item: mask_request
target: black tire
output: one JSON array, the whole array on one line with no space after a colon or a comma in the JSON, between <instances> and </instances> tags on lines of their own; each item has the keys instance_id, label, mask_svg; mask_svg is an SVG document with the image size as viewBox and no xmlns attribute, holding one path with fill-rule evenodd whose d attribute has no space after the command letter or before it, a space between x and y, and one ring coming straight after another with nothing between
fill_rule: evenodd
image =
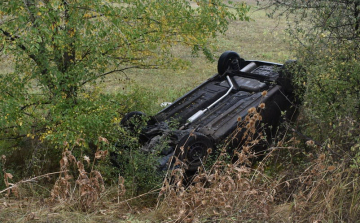
<instances>
[{"instance_id":1,"label":"black tire","mask_svg":"<svg viewBox=\"0 0 360 223\"><path fill-rule=\"evenodd\" d=\"M139 128L144 118L145 117L146 117L145 113L138 111L134 111L126 114L122 119L120 123L121 126L132 132Z\"/></svg>"},{"instance_id":2,"label":"black tire","mask_svg":"<svg viewBox=\"0 0 360 223\"><path fill-rule=\"evenodd\" d=\"M223 53L222 54L218 61L218 67L217 67L219 76L223 76L229 69L230 66L230 70L240 70L241 65L242 61L245 61L235 52L231 51L227 51Z\"/></svg>"},{"instance_id":3,"label":"black tire","mask_svg":"<svg viewBox=\"0 0 360 223\"><path fill-rule=\"evenodd\" d=\"M210 139L204 135L196 132L186 135L179 141L178 146L175 152L175 156L179 157L179 159L185 162L187 166L187 171L196 171L202 164L206 159L208 155L208 151L209 149L213 150L214 149L214 145Z\"/></svg>"}]
</instances>

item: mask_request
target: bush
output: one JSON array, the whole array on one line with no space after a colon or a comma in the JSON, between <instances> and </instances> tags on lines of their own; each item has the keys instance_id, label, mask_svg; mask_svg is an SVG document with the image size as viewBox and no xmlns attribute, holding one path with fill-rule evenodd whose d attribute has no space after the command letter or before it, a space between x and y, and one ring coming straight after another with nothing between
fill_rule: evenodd
<instances>
[{"instance_id":1,"label":"bush","mask_svg":"<svg viewBox=\"0 0 360 223\"><path fill-rule=\"evenodd\" d=\"M57 161L63 149L68 149L76 156L87 154L92 154L96 148L99 136L106 138L110 143L110 149L114 151L114 146L119 138L123 138L124 132L120 127L119 123L123 115L129 110L137 109L140 107L147 109L149 107L147 101L150 94L145 98L136 88L128 94L116 94L108 95L100 93L98 89L81 94L76 102L71 102L64 98L57 99L56 103L39 105L30 105L35 107L32 113L26 113L20 112L21 108L16 101L5 98L0 102L2 110L5 115L0 117L0 124L6 128L0 133L1 145L0 154L6 155L9 161L7 168L17 172L16 176L20 178L32 174L40 174L52 171L57 168Z\"/></svg>"},{"instance_id":2,"label":"bush","mask_svg":"<svg viewBox=\"0 0 360 223\"><path fill-rule=\"evenodd\" d=\"M305 86L306 90L304 99L303 116L307 121L303 127L308 135L323 143L332 142L337 145L341 145L343 155L349 153L358 140L354 136L359 135L360 103L360 95L359 56L360 48L358 44L360 25L360 21L357 16L359 12L359 1L349 0L339 2L318 0L302 2L295 0L281 1L269 1L272 11L270 15L276 15L287 16L289 23L288 33L294 40L292 46L300 63L307 71L305 76L296 78L298 86Z\"/></svg>"}]
</instances>

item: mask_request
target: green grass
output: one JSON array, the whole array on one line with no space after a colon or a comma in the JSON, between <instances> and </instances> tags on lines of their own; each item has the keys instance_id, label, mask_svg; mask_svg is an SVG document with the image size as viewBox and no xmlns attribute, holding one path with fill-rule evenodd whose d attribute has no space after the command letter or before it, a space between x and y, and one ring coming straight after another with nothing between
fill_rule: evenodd
<instances>
[{"instance_id":1,"label":"green grass","mask_svg":"<svg viewBox=\"0 0 360 223\"><path fill-rule=\"evenodd\" d=\"M266 16L266 12L262 10L258 10L258 6L252 6L252 10L249 17L253 20L249 22L239 21L232 22L230 27L225 36L218 40L219 44L218 54L226 50L230 50L238 52L244 59L253 60L262 60L282 63L291 57L288 44L286 42L285 30L286 26L285 21L279 21L270 19Z\"/></svg>"}]
</instances>

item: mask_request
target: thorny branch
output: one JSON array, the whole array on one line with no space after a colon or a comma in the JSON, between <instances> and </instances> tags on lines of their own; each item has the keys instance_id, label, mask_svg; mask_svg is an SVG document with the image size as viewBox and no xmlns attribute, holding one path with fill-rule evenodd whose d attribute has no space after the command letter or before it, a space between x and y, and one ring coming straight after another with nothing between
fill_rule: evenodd
<instances>
[{"instance_id":1,"label":"thorny branch","mask_svg":"<svg viewBox=\"0 0 360 223\"><path fill-rule=\"evenodd\" d=\"M84 81L84 82L81 83L81 85L85 85L87 83L91 81L99 78L102 77L106 76L112 73L119 72L124 72L126 70L136 68L140 68L144 69L147 67L139 66L136 65L136 66L127 67L122 69L117 69L101 74L96 75L96 76ZM152 69L154 69L158 66L153 65ZM148 66L151 67L151 65Z\"/></svg>"}]
</instances>

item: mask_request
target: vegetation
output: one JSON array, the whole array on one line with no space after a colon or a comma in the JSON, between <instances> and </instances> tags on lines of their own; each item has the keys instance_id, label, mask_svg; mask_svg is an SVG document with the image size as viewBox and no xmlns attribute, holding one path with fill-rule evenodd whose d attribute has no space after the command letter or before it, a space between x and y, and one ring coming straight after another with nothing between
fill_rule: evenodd
<instances>
[{"instance_id":1,"label":"vegetation","mask_svg":"<svg viewBox=\"0 0 360 223\"><path fill-rule=\"evenodd\" d=\"M264 1L268 15L275 17L283 14L276 20L270 19L249 0L253 7L249 14L251 22L223 20L222 24L210 19L206 37L195 27L208 17L194 16L194 31L177 36L167 35L164 40L161 32L171 32L172 28L188 28L183 21L176 20L175 15L204 12L220 21L217 4L224 1L211 1L214 5L183 1L141 1L152 10L142 10L125 2L113 4L90 0L85 9L80 1L64 1L75 16L64 27L65 12L64 3L54 8L51 1L27 1L30 9L17 7L17 2L7 0L0 4L0 26L2 34L0 84L0 156L0 180L0 222L49 221L76 222L114 221L137 222L356 222L360 217L359 163L360 159L359 121L358 28L358 4L356 0L333 1ZM139 153L137 142L117 125L121 117L128 110L141 110L151 114L159 110L159 102L172 101L213 74L217 66L204 59L212 56L207 49L218 55L226 50L238 51L244 58L282 62L295 56L307 75L293 77L304 97L298 121L294 123L285 122L264 158L256 163L249 162L257 155L251 149L258 139L251 137L243 147L231 154L226 153L226 146L212 153L213 159L198 174L191 185L186 186L182 168L166 172L166 177L159 177L152 167L153 157ZM164 69L148 70L138 69L126 70L127 74L116 71L136 66L140 68L181 67L187 64L186 59L193 66L178 70ZM110 165L108 151L117 151L120 168ZM65 77L62 71L73 46L76 60L69 60ZM128 144L131 149L117 150L113 145L117 142ZM226 34L213 39L216 24L225 28L217 30ZM151 36L144 36L139 33L153 28L158 32ZM28 52L40 55L42 64L38 65ZM191 47L185 49L177 45L169 48L169 43L180 42ZM55 85L49 85L41 67L47 68L48 76ZM193 51L205 51L205 56L193 57ZM90 51L84 60L79 59L88 47ZM236 12L224 7L229 18ZM163 11L175 13L174 17L164 16ZM55 56L55 49L60 53L60 64ZM124 48L119 47L127 41L134 41ZM31 9L35 17L37 22L31 22ZM249 9L240 4L241 13ZM113 23L116 17L125 23ZM239 119L239 131L245 124ZM208 47L208 43L216 44L217 48ZM181 4L189 7L173 9ZM228 162L237 156L237 163ZM34 2L40 7L31 7ZM134 27L134 33L130 31L130 26ZM249 119L256 117L250 113ZM59 40L53 43L52 37ZM22 49L21 44L29 50Z\"/></svg>"},{"instance_id":2,"label":"vegetation","mask_svg":"<svg viewBox=\"0 0 360 223\"><path fill-rule=\"evenodd\" d=\"M71 150L77 156L94 151L100 136L116 142L120 134L116 124L129 107L142 107L141 99L121 93L113 95L104 94L96 85L108 75L123 72L131 68L165 68L182 66L185 62L172 52L171 46L178 45L189 47L195 55L201 50L208 59L212 59L211 46L211 39L226 31L229 21L236 19L246 20L248 8L245 4L226 4L221 1L197 1L194 7L189 1L153 1L149 0L121 1L85 0L63 1L59 0L47 1L27 0L23 2L13 1L0 1L0 30L2 61L13 64L13 69L0 75L0 127L0 145L4 148L0 151L8 156L17 151L21 151L23 160L28 163L17 162L16 168L28 166L28 171L37 174L54 168L51 156L58 157L63 149ZM41 159L40 163L49 162L48 166L42 165L33 169L35 160ZM35 141L34 151L28 150ZM43 151L36 151L39 146ZM24 147L29 153L24 154Z\"/></svg>"},{"instance_id":3,"label":"vegetation","mask_svg":"<svg viewBox=\"0 0 360 223\"><path fill-rule=\"evenodd\" d=\"M322 178L318 179L316 183L311 180L311 184L302 189L302 194L307 196L299 213L305 218L312 219L318 218L327 221L355 221L358 217L359 210L355 207L353 201L358 199L359 189L358 185L359 157L359 103L360 99L359 88L360 79L359 72L359 43L360 6L358 1L351 0L337 1L275 1L269 0L267 6L272 9L268 12L271 17L280 16L287 18L289 25L287 30L290 36L294 40L292 46L299 62L306 71L306 77L295 77L298 85L306 87L304 103L302 107L302 116L303 124L296 126L296 129L311 137L314 141L309 141L308 145L316 147L310 152L321 152L317 158L321 160L319 170L324 171L324 162L331 166L327 170L335 171L330 174L321 174ZM319 195L321 187L323 195ZM351 202L346 202L347 198ZM353 185L349 187L344 185Z\"/></svg>"},{"instance_id":4,"label":"vegetation","mask_svg":"<svg viewBox=\"0 0 360 223\"><path fill-rule=\"evenodd\" d=\"M360 6L359 2L354 0L334 1L307 1L305 2L294 0L292 1L269 1L271 6L275 6L269 15L272 16L284 16L292 21L288 28L289 34L298 41L293 44L298 59L306 69L308 74L304 83L298 83L306 85L307 91L306 95L307 99L304 107L308 112L307 116L324 131L318 132L320 141L330 137L338 142L347 144L346 140L342 142L342 138L346 138L343 131L348 131L352 126L352 122L359 119L359 103L360 99L359 90L360 77L358 74L359 68L358 57L360 50L359 42L360 22ZM323 126L331 124L330 128Z\"/></svg>"}]
</instances>

